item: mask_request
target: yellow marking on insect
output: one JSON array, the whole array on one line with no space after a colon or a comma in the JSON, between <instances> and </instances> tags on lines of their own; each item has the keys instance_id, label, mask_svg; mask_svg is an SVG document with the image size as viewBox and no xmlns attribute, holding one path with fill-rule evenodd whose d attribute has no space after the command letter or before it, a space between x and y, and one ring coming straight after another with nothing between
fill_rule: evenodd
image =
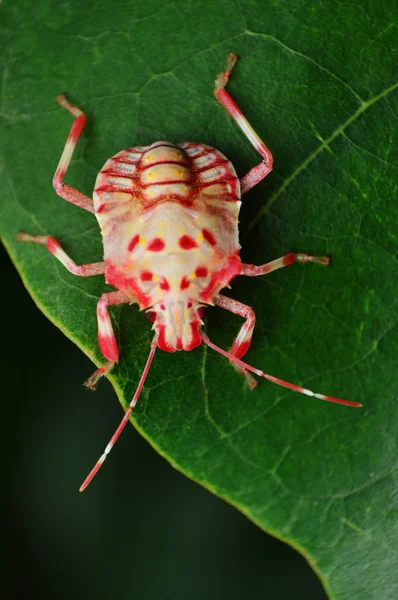
<instances>
[{"instance_id":1,"label":"yellow marking on insect","mask_svg":"<svg viewBox=\"0 0 398 600\"><path fill-rule=\"evenodd\" d=\"M151 154L147 156L145 160L147 163L151 162L151 160L155 157L153 156L155 155Z\"/></svg>"},{"instance_id":2,"label":"yellow marking on insect","mask_svg":"<svg viewBox=\"0 0 398 600\"><path fill-rule=\"evenodd\" d=\"M197 234L197 239L199 242L203 242L204 241L204 237L202 232L201 232Z\"/></svg>"},{"instance_id":3,"label":"yellow marking on insect","mask_svg":"<svg viewBox=\"0 0 398 600\"><path fill-rule=\"evenodd\" d=\"M149 180L153 180L154 179L156 175L155 171L153 171L148 174L148 178Z\"/></svg>"},{"instance_id":4,"label":"yellow marking on insect","mask_svg":"<svg viewBox=\"0 0 398 600\"><path fill-rule=\"evenodd\" d=\"M152 281L156 282L160 281L161 278L157 275L154 274L152 277Z\"/></svg>"},{"instance_id":5,"label":"yellow marking on insect","mask_svg":"<svg viewBox=\"0 0 398 600\"><path fill-rule=\"evenodd\" d=\"M140 246L146 245L146 238L142 236L139 236L139 240L138 242Z\"/></svg>"},{"instance_id":6,"label":"yellow marking on insect","mask_svg":"<svg viewBox=\"0 0 398 600\"><path fill-rule=\"evenodd\" d=\"M162 221L159 226L157 234L157 237L162 237L164 231L168 224L167 221Z\"/></svg>"},{"instance_id":7,"label":"yellow marking on insect","mask_svg":"<svg viewBox=\"0 0 398 600\"><path fill-rule=\"evenodd\" d=\"M196 278L196 274L197 273L193 272L188 276L190 280L191 279L195 279Z\"/></svg>"}]
</instances>

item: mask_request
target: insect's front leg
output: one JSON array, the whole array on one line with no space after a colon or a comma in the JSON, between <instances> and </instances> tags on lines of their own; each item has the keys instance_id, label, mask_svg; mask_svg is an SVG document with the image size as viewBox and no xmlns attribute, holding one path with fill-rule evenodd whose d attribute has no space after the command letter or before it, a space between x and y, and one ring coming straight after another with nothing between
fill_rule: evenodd
<instances>
[{"instance_id":1,"label":"insect's front leg","mask_svg":"<svg viewBox=\"0 0 398 600\"><path fill-rule=\"evenodd\" d=\"M248 191L262 180L272 171L273 165L273 157L270 151L248 122L240 109L230 95L225 89L234 66L237 60L236 54L229 53L226 71L220 75L216 82L216 87L214 93L219 101L236 122L250 142L263 158L262 162L250 170L240 181L242 195Z\"/></svg>"},{"instance_id":2,"label":"insect's front leg","mask_svg":"<svg viewBox=\"0 0 398 600\"><path fill-rule=\"evenodd\" d=\"M98 341L102 354L107 358L107 362L94 372L92 376L83 384L94 391L99 379L105 374L110 371L118 360L119 356L119 352L108 310L108 306L113 305L117 305L129 302L129 298L122 292L116 291L103 294L98 302L97 307L98 335Z\"/></svg>"},{"instance_id":3,"label":"insect's front leg","mask_svg":"<svg viewBox=\"0 0 398 600\"><path fill-rule=\"evenodd\" d=\"M253 309L249 306L228 297L218 294L214 299L214 304L231 312L245 318L245 322L241 327L229 351L229 353L238 358L243 357L247 352L251 343L256 318ZM248 371L231 362L232 365L238 370L245 375L248 384L251 390L257 385L256 381Z\"/></svg>"},{"instance_id":4,"label":"insect's front leg","mask_svg":"<svg viewBox=\"0 0 398 600\"><path fill-rule=\"evenodd\" d=\"M266 274L283 267L288 266L297 262L302 263L310 262L327 266L330 264L330 257L326 257L310 256L305 254L295 253L291 252L275 260L263 265L242 264L242 275L251 276L257 276Z\"/></svg>"},{"instance_id":5,"label":"insect's front leg","mask_svg":"<svg viewBox=\"0 0 398 600\"><path fill-rule=\"evenodd\" d=\"M86 118L83 112L78 108L70 104L63 94L57 97L58 103L75 117L75 119L70 132L53 179L53 186L58 195L64 199L92 213L95 212L93 200L74 188L64 184L63 180L69 166L73 152L86 122Z\"/></svg>"}]
</instances>

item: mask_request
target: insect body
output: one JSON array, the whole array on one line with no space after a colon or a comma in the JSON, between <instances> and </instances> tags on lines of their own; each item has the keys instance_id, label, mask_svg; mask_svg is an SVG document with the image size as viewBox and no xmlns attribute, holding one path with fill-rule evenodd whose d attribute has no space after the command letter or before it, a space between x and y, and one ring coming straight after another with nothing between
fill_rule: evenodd
<instances>
[{"instance_id":1,"label":"insect body","mask_svg":"<svg viewBox=\"0 0 398 600\"><path fill-rule=\"evenodd\" d=\"M240 183L232 165L219 151L204 145L187 143L176 145L161 141L146 147L141 147L121 152L107 161L97 178L94 193L94 204L103 235L107 282L115 286L131 302L139 302L141 309L151 308L147 314L157 332L157 346L165 351L191 350L203 342L199 332L203 303L211 303L214 296L234 277L241 272L237 224L240 201Z\"/></svg>"},{"instance_id":2,"label":"insect body","mask_svg":"<svg viewBox=\"0 0 398 600\"><path fill-rule=\"evenodd\" d=\"M237 57L230 53L226 70L216 81L215 95L262 157L262 161L239 180L232 164L221 152L204 144L159 142L122 151L107 161L96 178L93 200L63 182L72 154L86 121L85 115L62 96L58 96L59 103L73 115L75 119L53 180L54 188L62 198L96 215L102 232L104 249L104 261L80 266L76 265L53 236L34 236L24 233L18 233L18 241L28 241L44 245L71 272L82 277L103 274L107 282L118 290L102 294L97 306L99 347L107 360L85 383L93 390L100 377L109 371L120 358L108 310L109 305L138 303L145 310L155 332L146 364L129 408L102 455L80 488L84 490L103 463L130 417L139 396L157 348L170 352L193 349L203 342L226 357L246 378L251 388L257 385L252 373L295 391L324 400L352 406L362 406L357 403L326 396L286 382L253 367L241 360L249 349L255 323L255 315L252 308L219 293L237 275L258 276L297 262L311 262L328 266L329 258L290 253L262 266L243 264L239 256L238 221L241 196L271 173L273 160L271 153L252 128L225 88ZM213 344L201 329L206 305L216 305L242 317L245 321L228 353Z\"/></svg>"}]
</instances>

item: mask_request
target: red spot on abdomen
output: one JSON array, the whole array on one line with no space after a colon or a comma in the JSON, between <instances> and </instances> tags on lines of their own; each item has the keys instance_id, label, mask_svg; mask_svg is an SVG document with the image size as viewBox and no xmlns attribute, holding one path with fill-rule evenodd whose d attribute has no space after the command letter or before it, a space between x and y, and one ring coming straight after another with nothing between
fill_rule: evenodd
<instances>
[{"instance_id":1,"label":"red spot on abdomen","mask_svg":"<svg viewBox=\"0 0 398 600\"><path fill-rule=\"evenodd\" d=\"M183 235L179 240L179 245L182 249L187 250L194 249L192 248L197 248L198 246L194 239L191 237L187 235Z\"/></svg>"},{"instance_id":2,"label":"red spot on abdomen","mask_svg":"<svg viewBox=\"0 0 398 600\"><path fill-rule=\"evenodd\" d=\"M180 287L181 291L182 290L186 289L190 287L190 282L185 275L181 280Z\"/></svg>"},{"instance_id":3,"label":"red spot on abdomen","mask_svg":"<svg viewBox=\"0 0 398 600\"><path fill-rule=\"evenodd\" d=\"M152 272L148 271L143 271L140 276L141 280L144 281L150 281L153 279L153 275Z\"/></svg>"},{"instance_id":4,"label":"red spot on abdomen","mask_svg":"<svg viewBox=\"0 0 398 600\"><path fill-rule=\"evenodd\" d=\"M212 233L207 230L208 229L203 229L202 232L204 239L213 246L217 245L216 244L216 241Z\"/></svg>"},{"instance_id":5,"label":"red spot on abdomen","mask_svg":"<svg viewBox=\"0 0 398 600\"><path fill-rule=\"evenodd\" d=\"M158 237L155 237L149 244L146 249L150 251L153 251L158 252L163 250L165 246L165 241Z\"/></svg>"},{"instance_id":6,"label":"red spot on abdomen","mask_svg":"<svg viewBox=\"0 0 398 600\"><path fill-rule=\"evenodd\" d=\"M167 279L163 277L163 281L161 282L159 286L160 288L161 289L165 291L169 291L170 289L169 283L168 283Z\"/></svg>"},{"instance_id":7,"label":"red spot on abdomen","mask_svg":"<svg viewBox=\"0 0 398 600\"><path fill-rule=\"evenodd\" d=\"M130 252L135 248L139 241L139 236L137 233L131 240L128 246L128 251Z\"/></svg>"},{"instance_id":8,"label":"red spot on abdomen","mask_svg":"<svg viewBox=\"0 0 398 600\"><path fill-rule=\"evenodd\" d=\"M202 266L196 269L195 273L197 277L207 277L208 273L208 269L206 267L202 267Z\"/></svg>"}]
</instances>

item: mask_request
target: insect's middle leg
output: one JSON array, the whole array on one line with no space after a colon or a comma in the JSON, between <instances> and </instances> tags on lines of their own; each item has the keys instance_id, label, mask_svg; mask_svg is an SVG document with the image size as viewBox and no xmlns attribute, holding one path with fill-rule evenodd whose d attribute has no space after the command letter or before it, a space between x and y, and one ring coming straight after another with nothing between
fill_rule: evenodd
<instances>
[{"instance_id":1,"label":"insect's middle leg","mask_svg":"<svg viewBox=\"0 0 398 600\"><path fill-rule=\"evenodd\" d=\"M105 273L106 266L105 262L91 263L84 265L78 265L69 257L55 237L48 235L38 236L34 236L21 232L17 234L17 242L32 242L37 244L46 246L49 252L55 256L67 269L70 272L76 275L83 277L91 276Z\"/></svg>"},{"instance_id":2,"label":"insect's middle leg","mask_svg":"<svg viewBox=\"0 0 398 600\"><path fill-rule=\"evenodd\" d=\"M310 262L327 266L330 264L330 257L309 256L309 255L291 252L275 260L263 265L242 264L242 275L249 276L257 276L266 274L283 267L288 266L297 262L303 263Z\"/></svg>"},{"instance_id":3,"label":"insect's middle leg","mask_svg":"<svg viewBox=\"0 0 398 600\"><path fill-rule=\"evenodd\" d=\"M233 313L245 318L245 322L241 327L229 351L229 353L238 358L243 357L247 352L251 343L256 318L253 309L249 306L228 297L218 294L214 300L215 305L219 306ZM253 389L257 384L257 383L253 376L246 370L231 362L232 365L238 370L245 375L247 381L250 388Z\"/></svg>"},{"instance_id":4,"label":"insect's middle leg","mask_svg":"<svg viewBox=\"0 0 398 600\"><path fill-rule=\"evenodd\" d=\"M129 302L129 298L124 293L119 291L103 293L98 303L97 308L98 334L98 340L101 351L105 358L107 358L107 362L94 372L92 376L83 384L94 391L98 380L105 374L110 371L118 360L119 356L119 352L108 310L108 306L113 305L117 305Z\"/></svg>"},{"instance_id":5,"label":"insect's middle leg","mask_svg":"<svg viewBox=\"0 0 398 600\"><path fill-rule=\"evenodd\" d=\"M232 70L237 60L237 56L233 53L229 53L226 71L220 75L216 82L216 87L214 92L218 100L233 118L254 147L263 158L262 162L250 170L240 181L242 195L256 185L262 180L272 171L273 165L273 155L251 126L235 102L225 88L227 84Z\"/></svg>"}]
</instances>

